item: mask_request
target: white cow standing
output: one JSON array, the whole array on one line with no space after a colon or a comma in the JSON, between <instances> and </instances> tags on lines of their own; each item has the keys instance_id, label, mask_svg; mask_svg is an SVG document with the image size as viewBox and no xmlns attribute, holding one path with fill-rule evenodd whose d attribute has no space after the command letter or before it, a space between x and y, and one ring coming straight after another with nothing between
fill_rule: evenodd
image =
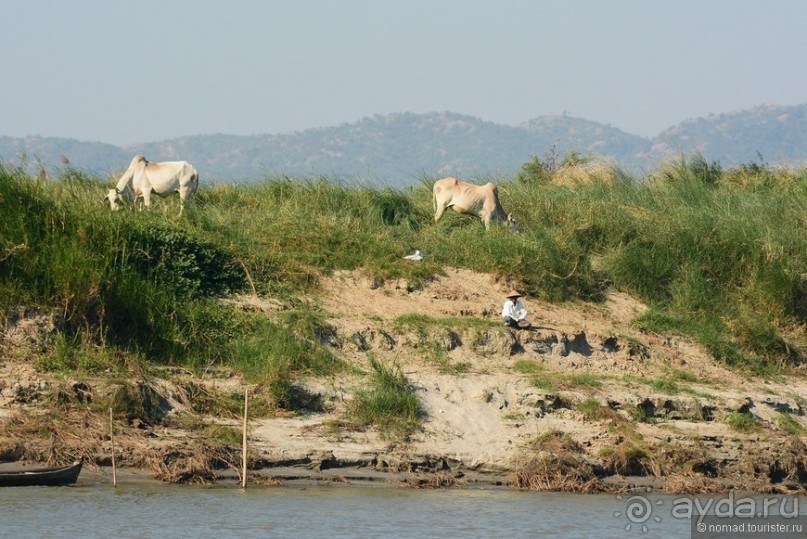
<instances>
[{"instance_id":1,"label":"white cow standing","mask_svg":"<svg viewBox=\"0 0 807 539\"><path fill-rule=\"evenodd\" d=\"M160 196L165 196L178 191L181 205L180 215L186 202L189 204L198 186L198 172L191 164L185 161L179 161L155 163L147 161L143 155L138 155L133 158L128 168L120 178L115 188L110 190L104 199L109 201L112 210L117 210L121 208L121 203L125 199L134 205L142 197L145 208L150 208L150 199L152 192Z\"/></svg>"},{"instance_id":2,"label":"white cow standing","mask_svg":"<svg viewBox=\"0 0 807 539\"><path fill-rule=\"evenodd\" d=\"M451 208L456 212L474 215L482 219L486 228L489 229L491 221L499 221L507 224L510 229L514 228L515 222L511 214L507 214L503 209L498 197L498 189L492 182L479 186L460 181L452 177L448 177L436 181L433 188L433 205L435 212L435 221L439 220L446 208Z\"/></svg>"}]
</instances>

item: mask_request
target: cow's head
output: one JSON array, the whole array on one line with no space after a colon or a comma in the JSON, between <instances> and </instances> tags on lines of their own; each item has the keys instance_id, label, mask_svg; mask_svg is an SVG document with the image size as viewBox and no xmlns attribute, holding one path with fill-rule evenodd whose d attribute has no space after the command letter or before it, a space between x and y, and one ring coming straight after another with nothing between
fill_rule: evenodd
<instances>
[{"instance_id":1,"label":"cow's head","mask_svg":"<svg viewBox=\"0 0 807 539\"><path fill-rule=\"evenodd\" d=\"M516 222L511 213L508 213L507 216L506 222L507 226L510 231L515 231L516 229Z\"/></svg>"},{"instance_id":2,"label":"cow's head","mask_svg":"<svg viewBox=\"0 0 807 539\"><path fill-rule=\"evenodd\" d=\"M112 211L116 211L121 209L121 192L117 189L110 189L106 196L101 200L108 202Z\"/></svg>"}]
</instances>

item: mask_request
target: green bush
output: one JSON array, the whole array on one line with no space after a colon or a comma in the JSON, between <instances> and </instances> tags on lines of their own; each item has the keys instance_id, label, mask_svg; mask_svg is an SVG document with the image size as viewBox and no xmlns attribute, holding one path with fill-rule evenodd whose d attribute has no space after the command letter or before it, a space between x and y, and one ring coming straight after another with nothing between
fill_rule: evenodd
<instances>
[{"instance_id":1,"label":"green bush","mask_svg":"<svg viewBox=\"0 0 807 539\"><path fill-rule=\"evenodd\" d=\"M553 171L550 165L542 160L538 156L534 156L531 160L523 164L516 177L517 181L526 184L530 184L545 185L551 183Z\"/></svg>"},{"instance_id":2,"label":"green bush","mask_svg":"<svg viewBox=\"0 0 807 539\"><path fill-rule=\"evenodd\" d=\"M121 265L130 266L149 280L161 281L173 289L176 294L191 296L203 295L208 296L221 296L242 290L246 282L244 271L235 258L216 244L196 238L191 231L145 220L126 220L121 226L118 259Z\"/></svg>"}]
</instances>

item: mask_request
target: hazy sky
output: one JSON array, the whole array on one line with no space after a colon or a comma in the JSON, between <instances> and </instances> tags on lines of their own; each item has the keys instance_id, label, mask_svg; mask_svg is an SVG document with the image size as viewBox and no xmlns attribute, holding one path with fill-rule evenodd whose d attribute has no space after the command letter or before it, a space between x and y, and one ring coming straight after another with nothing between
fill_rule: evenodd
<instances>
[{"instance_id":1,"label":"hazy sky","mask_svg":"<svg viewBox=\"0 0 807 539\"><path fill-rule=\"evenodd\" d=\"M451 111L513 126L539 116L562 113L604 123L642 136L652 136L684 119L735 111L767 103L790 105L807 103L807 0L257 0L0 0L0 136L58 136L123 145L197 134L277 134L356 121L367 116L397 112Z\"/></svg>"}]
</instances>

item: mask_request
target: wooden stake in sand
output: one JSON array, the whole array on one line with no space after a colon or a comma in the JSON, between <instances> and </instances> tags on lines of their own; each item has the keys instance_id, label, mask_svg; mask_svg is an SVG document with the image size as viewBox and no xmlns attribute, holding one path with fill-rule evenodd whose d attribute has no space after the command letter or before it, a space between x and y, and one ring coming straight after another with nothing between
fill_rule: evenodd
<instances>
[{"instance_id":1,"label":"wooden stake in sand","mask_svg":"<svg viewBox=\"0 0 807 539\"><path fill-rule=\"evenodd\" d=\"M110 437L112 457L112 478L113 488L117 487L116 468L115 454L114 443L114 439L113 437L114 433L113 414L112 407L109 408L110 420Z\"/></svg>"},{"instance_id":2,"label":"wooden stake in sand","mask_svg":"<svg viewBox=\"0 0 807 539\"><path fill-rule=\"evenodd\" d=\"M243 427L242 450L242 463L241 486L242 490L246 488L247 480L247 429L248 407L248 388L245 388L244 412Z\"/></svg>"}]
</instances>

